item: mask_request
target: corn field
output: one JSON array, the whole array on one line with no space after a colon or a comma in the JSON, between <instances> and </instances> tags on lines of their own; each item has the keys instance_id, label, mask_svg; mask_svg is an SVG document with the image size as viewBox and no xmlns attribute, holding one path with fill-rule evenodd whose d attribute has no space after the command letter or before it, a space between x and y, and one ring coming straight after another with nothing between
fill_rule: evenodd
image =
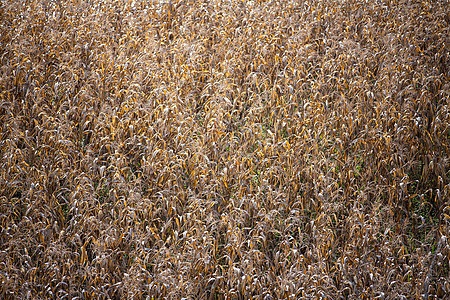
<instances>
[{"instance_id":1,"label":"corn field","mask_svg":"<svg viewBox=\"0 0 450 300\"><path fill-rule=\"evenodd\" d=\"M444 299L450 297L450 13L448 0L280 0L276 1L210 0L0 0L0 299Z\"/></svg>"}]
</instances>

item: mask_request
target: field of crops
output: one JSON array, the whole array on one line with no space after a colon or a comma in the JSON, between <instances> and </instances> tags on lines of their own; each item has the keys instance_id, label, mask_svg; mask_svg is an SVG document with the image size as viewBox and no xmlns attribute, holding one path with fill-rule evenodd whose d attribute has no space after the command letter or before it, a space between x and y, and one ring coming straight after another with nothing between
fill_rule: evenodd
<instances>
[{"instance_id":1,"label":"field of crops","mask_svg":"<svg viewBox=\"0 0 450 300\"><path fill-rule=\"evenodd\" d=\"M214 0L153 1L147 0L0 0L0 299L297 299L301 298L356 299L433 299L450 297L450 31L450 3L446 0L290 0L268 1Z\"/></svg>"}]
</instances>

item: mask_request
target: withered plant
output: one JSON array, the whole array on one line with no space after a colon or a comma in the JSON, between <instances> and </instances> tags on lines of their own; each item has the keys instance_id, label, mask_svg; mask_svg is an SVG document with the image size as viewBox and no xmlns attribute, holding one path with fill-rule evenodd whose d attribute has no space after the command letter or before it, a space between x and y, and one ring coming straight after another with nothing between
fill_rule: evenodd
<instances>
[{"instance_id":1,"label":"withered plant","mask_svg":"<svg viewBox=\"0 0 450 300\"><path fill-rule=\"evenodd\" d=\"M379 0L244 1L240 0L2 0L0 10L0 298L5 299L361 299L442 299L450 297L450 247L448 242L450 221L450 31L449 1Z\"/></svg>"}]
</instances>

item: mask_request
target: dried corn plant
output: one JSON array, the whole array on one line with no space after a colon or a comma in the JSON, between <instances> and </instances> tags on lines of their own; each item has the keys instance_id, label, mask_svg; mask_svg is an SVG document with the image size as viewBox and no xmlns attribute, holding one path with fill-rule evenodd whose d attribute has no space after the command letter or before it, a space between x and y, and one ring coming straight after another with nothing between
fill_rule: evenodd
<instances>
[{"instance_id":1,"label":"dried corn plant","mask_svg":"<svg viewBox=\"0 0 450 300\"><path fill-rule=\"evenodd\" d=\"M450 221L450 51L448 0L428 1L385 0L237 1L53 0L3 0L0 5L0 295L4 299L84 298L89 299L292 299L304 298L357 299L450 298L450 246L448 241Z\"/></svg>"}]
</instances>

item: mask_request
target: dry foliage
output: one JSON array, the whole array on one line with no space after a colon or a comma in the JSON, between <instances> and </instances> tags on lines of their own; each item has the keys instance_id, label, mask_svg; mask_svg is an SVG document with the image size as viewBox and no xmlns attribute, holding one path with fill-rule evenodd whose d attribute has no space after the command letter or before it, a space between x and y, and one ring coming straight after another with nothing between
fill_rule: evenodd
<instances>
[{"instance_id":1,"label":"dry foliage","mask_svg":"<svg viewBox=\"0 0 450 300\"><path fill-rule=\"evenodd\" d=\"M276 299L287 298L370 299L450 298L449 260L450 192L450 81L450 13L448 1L386 0L237 1L57 0L2 0L0 4L0 298L159 299Z\"/></svg>"}]
</instances>

